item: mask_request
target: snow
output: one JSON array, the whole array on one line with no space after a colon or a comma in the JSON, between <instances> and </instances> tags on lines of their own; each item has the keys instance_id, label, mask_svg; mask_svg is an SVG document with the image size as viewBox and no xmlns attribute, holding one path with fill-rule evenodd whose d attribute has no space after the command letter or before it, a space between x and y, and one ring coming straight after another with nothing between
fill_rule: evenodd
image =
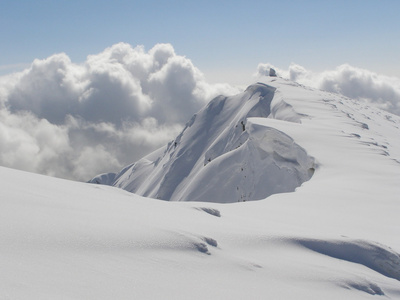
<instances>
[{"instance_id":1,"label":"snow","mask_svg":"<svg viewBox=\"0 0 400 300\"><path fill-rule=\"evenodd\" d=\"M400 222L398 216L400 209L400 118L362 103L341 96L307 88L272 76L263 83L275 89L270 100L270 114L263 116L251 115L243 103L229 108L233 111L244 110L244 114L232 114L230 118L220 119L213 113L213 118L221 124L221 131L213 132L224 140L228 135L221 135L229 121L240 128L229 133L232 139L226 149L215 139L198 152L203 154L205 149L217 149L218 156L204 166L207 160L192 162L203 169L228 161L230 154L236 161L249 151L254 155L261 150L269 153L278 149L269 142L281 140L285 159L273 161L289 164L295 158L303 175L312 161L315 168L314 175L290 192L276 193L263 200L225 204L212 202L178 201L162 201L133 194L117 187L74 182L0 167L0 299L273 299L400 299ZM162 148L121 172L127 176L137 176L127 170L137 169L143 177L163 153L169 153L157 163L161 165L178 154L173 141L169 146ZM184 133L177 140L177 149L181 146L189 147L196 140L211 141L198 133L186 138ZM138 189L149 190L148 179L156 185L160 183L155 174L135 183ZM230 147L241 141L241 121L245 122L246 142L236 150ZM187 131L203 116L203 124L208 124L207 114L198 114L188 125ZM253 104L262 98L256 92L250 100ZM221 97L211 105L221 105L225 98ZM217 176L210 179L222 182L222 178ZM169 187L178 185L174 178ZM174 193L171 188L164 193Z\"/></svg>"},{"instance_id":2,"label":"snow","mask_svg":"<svg viewBox=\"0 0 400 300\"><path fill-rule=\"evenodd\" d=\"M275 116L285 113L284 118L292 122L300 122L300 116L281 98L275 106L270 101L276 101L276 88L262 83L258 83L249 87L241 94L231 97L218 96L191 119L178 137L163 150L142 159L117 174L113 185L143 196L172 201L196 201L225 203L264 199L272 194L293 191L304 182L310 179L315 169L314 159L308 155L304 149L295 143L291 137L276 129L263 125L252 124L249 118ZM97 178L93 181L105 184L110 184Z\"/></svg>"},{"instance_id":3,"label":"snow","mask_svg":"<svg viewBox=\"0 0 400 300\"><path fill-rule=\"evenodd\" d=\"M89 181L89 183L99 184L112 185L115 180L116 174L114 173L104 173L96 176Z\"/></svg>"}]
</instances>

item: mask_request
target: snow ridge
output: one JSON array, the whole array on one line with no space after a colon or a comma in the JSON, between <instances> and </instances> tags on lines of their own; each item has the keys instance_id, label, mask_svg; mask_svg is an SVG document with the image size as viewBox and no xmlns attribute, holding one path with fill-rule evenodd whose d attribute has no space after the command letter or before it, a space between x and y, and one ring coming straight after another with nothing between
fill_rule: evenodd
<instances>
[{"instance_id":1,"label":"snow ridge","mask_svg":"<svg viewBox=\"0 0 400 300\"><path fill-rule=\"evenodd\" d=\"M165 147L139 161L117 174L112 185L143 196L173 201L198 201L227 203L262 199L276 193L292 192L304 182L310 179L314 171L315 161L290 136L272 127L256 125L251 122L251 118L281 118L282 120L299 123L303 116L295 111L292 106L285 102L280 94L276 95L276 87L262 83L257 83L250 86L241 94L231 97L219 96L212 100L208 105L193 116L179 136ZM97 182L108 184L97 177Z\"/></svg>"}]
</instances>

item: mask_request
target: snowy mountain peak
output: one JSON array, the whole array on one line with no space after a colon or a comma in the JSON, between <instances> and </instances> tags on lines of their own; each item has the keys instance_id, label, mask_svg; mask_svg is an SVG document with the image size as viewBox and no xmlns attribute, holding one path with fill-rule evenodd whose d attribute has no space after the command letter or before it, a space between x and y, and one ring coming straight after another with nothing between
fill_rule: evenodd
<instances>
[{"instance_id":1,"label":"snowy mountain peak","mask_svg":"<svg viewBox=\"0 0 400 300\"><path fill-rule=\"evenodd\" d=\"M387 158L381 163L400 162L399 150L385 139L397 140L400 122L398 117L343 96L309 88L278 77L265 77L263 81L250 86L242 93L232 97L218 96L191 118L177 138L164 147L125 168L116 175L112 185L143 196L173 201L196 201L225 203L264 199L270 195L294 191L313 176L316 169L321 165L328 166L335 162L341 169L341 176L357 176L361 178L371 173L360 173L357 161L363 154L368 161L371 154L376 162L382 160L382 155ZM350 145L342 154L341 145ZM94 179L102 184L101 176ZM352 149L357 149L357 154L351 153Z\"/></svg>"},{"instance_id":2,"label":"snowy mountain peak","mask_svg":"<svg viewBox=\"0 0 400 300\"><path fill-rule=\"evenodd\" d=\"M178 137L166 146L121 171L115 178L113 185L144 196L173 201L199 201L228 203L262 199L276 193L292 192L304 182L311 178L315 167L315 160L289 136L277 129L252 123L252 118L275 118L299 123L302 115L298 113L285 101L281 94L276 93L277 87L262 82L250 86L242 93L233 97L218 96L205 107L192 117ZM101 181L101 177L96 177L96 182L107 183Z\"/></svg>"}]
</instances>

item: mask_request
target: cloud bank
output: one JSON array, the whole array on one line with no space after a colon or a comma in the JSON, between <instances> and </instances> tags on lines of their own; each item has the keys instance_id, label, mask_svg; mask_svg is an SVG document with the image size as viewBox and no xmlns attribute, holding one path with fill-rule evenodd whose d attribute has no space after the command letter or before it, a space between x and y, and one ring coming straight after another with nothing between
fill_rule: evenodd
<instances>
[{"instance_id":1,"label":"cloud bank","mask_svg":"<svg viewBox=\"0 0 400 300\"><path fill-rule=\"evenodd\" d=\"M0 77L0 165L70 179L85 181L100 173L116 171L172 140L179 132L190 117L210 100L219 94L232 95L242 91L227 84L208 84L202 74L186 57L176 54L171 44L158 44L148 51L142 46L133 47L125 43L118 43L95 55L89 55L83 64L74 64L65 53L56 54L41 60L37 59L24 71ZM366 99L389 111L400 115L400 79L388 77L347 65L342 65L333 70L319 73L308 71L303 67L292 63L286 71L269 64L259 64L256 77L268 75L272 66L278 75L306 85L356 98Z\"/></svg>"},{"instance_id":2,"label":"cloud bank","mask_svg":"<svg viewBox=\"0 0 400 300\"><path fill-rule=\"evenodd\" d=\"M400 115L400 79L377 74L373 72L364 69L358 68L345 64L339 66L334 70L330 70L318 73L310 71L299 65L295 64L291 64L287 70L280 69L269 63L264 64L262 63L258 65L256 77L264 76L268 76L270 68L275 68L277 75L305 85L331 92L338 93L351 98L358 99L364 99L375 104L381 108L395 114Z\"/></svg>"},{"instance_id":3,"label":"cloud bank","mask_svg":"<svg viewBox=\"0 0 400 300\"><path fill-rule=\"evenodd\" d=\"M78 180L87 180L99 173L116 171L169 141L180 131L187 120L208 101L220 94L234 94L240 91L226 84L208 84L199 70L185 57L177 55L170 44L158 44L148 51L141 46L136 47L123 43L118 43L98 54L88 56L84 64L74 64L65 53L56 54L42 60L36 59L27 70L0 78L0 165L60 177Z\"/></svg>"}]
</instances>

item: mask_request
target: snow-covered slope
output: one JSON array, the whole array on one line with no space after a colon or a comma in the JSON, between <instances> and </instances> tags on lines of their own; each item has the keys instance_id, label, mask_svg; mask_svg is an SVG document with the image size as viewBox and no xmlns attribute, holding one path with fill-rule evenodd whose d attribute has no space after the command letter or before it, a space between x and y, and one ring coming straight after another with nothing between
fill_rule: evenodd
<instances>
[{"instance_id":1,"label":"snow-covered slope","mask_svg":"<svg viewBox=\"0 0 400 300\"><path fill-rule=\"evenodd\" d=\"M0 299L297 299L400 299L400 258L398 186L388 180L363 182L361 178L353 178L342 191L335 189L344 182L331 174L328 182L323 177L313 184L314 178L299 192L273 195L268 200L231 204L188 202L168 202L145 198L109 186L85 184L37 175L0 167L1 208L0 213ZM376 169L377 173L385 169L388 165ZM383 178L389 174L384 172L379 177Z\"/></svg>"},{"instance_id":2,"label":"snow-covered slope","mask_svg":"<svg viewBox=\"0 0 400 300\"><path fill-rule=\"evenodd\" d=\"M285 80L269 78L263 83L276 88L271 103L271 117L251 117L246 120L247 141L256 144L262 149L267 146L261 144L266 133L292 140L295 149L302 149L316 166L315 174L293 192L274 194L263 200L240 203L168 202L139 196L114 187L73 182L0 167L0 299L297 299L400 299L400 118L369 106L340 96L306 88ZM164 149L147 157L149 164L163 153ZM214 157L204 168L219 159Z\"/></svg>"},{"instance_id":3,"label":"snow-covered slope","mask_svg":"<svg viewBox=\"0 0 400 300\"><path fill-rule=\"evenodd\" d=\"M220 96L211 101L206 107L193 116L179 136L163 148L121 171L115 178L113 185L143 196L174 201L201 201L227 203L262 199L272 194L293 191L304 182L310 179L315 169L315 162L302 147L295 143L291 137L274 127L248 123L250 117L271 117L299 123L304 116L300 115L278 95L274 86L258 83L249 87L241 94L231 97ZM96 178L91 181L109 184L109 183Z\"/></svg>"}]
</instances>

